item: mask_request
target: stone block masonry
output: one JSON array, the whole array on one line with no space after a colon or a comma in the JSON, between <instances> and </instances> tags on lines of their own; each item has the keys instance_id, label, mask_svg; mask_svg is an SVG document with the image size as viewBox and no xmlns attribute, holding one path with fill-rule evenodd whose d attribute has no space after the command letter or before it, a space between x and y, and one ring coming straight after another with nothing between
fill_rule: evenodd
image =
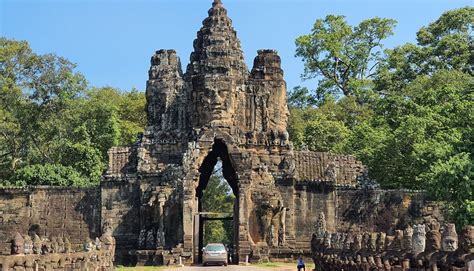
<instances>
[{"instance_id":1,"label":"stone block masonry","mask_svg":"<svg viewBox=\"0 0 474 271\"><path fill-rule=\"evenodd\" d=\"M29 187L27 188L4 188L0 189L0 255L9 255L11 247L11 240L17 231L24 234L33 232L42 237L52 238L53 237L68 237L73 248L81 248L85 239L100 236L101 222L100 216L101 212L100 206L100 189L96 188L85 189L57 187Z\"/></svg>"}]
</instances>

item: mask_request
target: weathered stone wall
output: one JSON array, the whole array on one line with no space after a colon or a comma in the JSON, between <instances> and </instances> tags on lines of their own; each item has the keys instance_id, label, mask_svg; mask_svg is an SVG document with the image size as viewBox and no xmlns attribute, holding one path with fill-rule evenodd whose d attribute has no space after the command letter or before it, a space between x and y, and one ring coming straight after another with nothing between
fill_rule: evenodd
<instances>
[{"instance_id":1,"label":"weathered stone wall","mask_svg":"<svg viewBox=\"0 0 474 271\"><path fill-rule=\"evenodd\" d=\"M116 255L119 260L127 261L127 255L129 250L136 249L138 245L138 239L140 227L140 206L141 202L140 197L140 187L136 180L132 178L125 180L118 180L103 182L101 186L101 196L99 200L101 200L101 217L103 222L109 221L116 241L117 247Z\"/></svg>"},{"instance_id":2,"label":"weathered stone wall","mask_svg":"<svg viewBox=\"0 0 474 271\"><path fill-rule=\"evenodd\" d=\"M353 156L345 155L337 155L329 153L306 151L294 151L294 160L296 172L296 179L307 182L324 183L341 186L357 186L359 179L365 177L367 169L364 165Z\"/></svg>"},{"instance_id":3,"label":"weathered stone wall","mask_svg":"<svg viewBox=\"0 0 474 271\"><path fill-rule=\"evenodd\" d=\"M10 241L16 232L26 234L30 231L34 231L42 237L68 237L73 247L81 247L83 240L100 235L100 193L98 188L85 189L71 188L47 187L33 187L29 188L4 188L0 189L0 255L9 255L11 247Z\"/></svg>"},{"instance_id":4,"label":"weathered stone wall","mask_svg":"<svg viewBox=\"0 0 474 271\"><path fill-rule=\"evenodd\" d=\"M425 223L434 219L443 222L443 211L438 203L428 201L425 194L421 192L396 190L374 190L358 188L339 188L322 183L306 182L298 182L294 185L279 186L283 201L288 209L286 216L286 244L279 247L293 247L292 253L302 252L308 254L310 250L311 235L315 232L318 218L322 212L325 216L326 229L331 232L347 232L380 231L392 233L397 229L402 228L409 224L420 223ZM275 249L275 254L268 256L276 258L288 256ZM288 251L283 248L283 252Z\"/></svg>"}]
</instances>

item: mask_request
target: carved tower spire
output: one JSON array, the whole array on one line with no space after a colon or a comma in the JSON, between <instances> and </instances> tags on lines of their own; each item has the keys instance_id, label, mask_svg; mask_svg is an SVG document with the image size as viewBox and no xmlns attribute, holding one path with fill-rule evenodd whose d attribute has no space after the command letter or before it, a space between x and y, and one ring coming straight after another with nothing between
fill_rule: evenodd
<instances>
[{"instance_id":1,"label":"carved tower spire","mask_svg":"<svg viewBox=\"0 0 474 271\"><path fill-rule=\"evenodd\" d=\"M231 19L227 15L227 11L223 6L221 1L215 0L211 8L208 12L208 16L203 22L203 26L197 34L197 37L194 42L194 51L191 55L186 75L188 83L191 85L191 96L193 100L193 126L197 127L210 126L229 127L233 125L234 118L239 92L243 91L243 85L247 77L248 71L244 62L244 58L236 32L233 28Z\"/></svg>"}]
</instances>

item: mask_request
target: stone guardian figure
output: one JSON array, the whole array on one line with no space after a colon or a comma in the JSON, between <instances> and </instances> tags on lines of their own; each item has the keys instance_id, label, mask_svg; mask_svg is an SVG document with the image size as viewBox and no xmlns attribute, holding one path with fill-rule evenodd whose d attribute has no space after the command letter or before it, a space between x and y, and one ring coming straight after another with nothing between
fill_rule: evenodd
<instances>
[{"instance_id":1,"label":"stone guardian figure","mask_svg":"<svg viewBox=\"0 0 474 271\"><path fill-rule=\"evenodd\" d=\"M25 243L24 239L21 235L20 233L16 232L13 239L12 240L11 254L14 255L22 255L25 253L24 244Z\"/></svg>"}]
</instances>

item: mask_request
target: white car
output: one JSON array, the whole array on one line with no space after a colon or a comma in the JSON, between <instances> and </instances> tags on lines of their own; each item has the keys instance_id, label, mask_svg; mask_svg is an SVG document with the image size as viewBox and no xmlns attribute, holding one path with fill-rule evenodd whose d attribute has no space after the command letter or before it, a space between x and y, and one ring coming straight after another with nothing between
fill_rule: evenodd
<instances>
[{"instance_id":1,"label":"white car","mask_svg":"<svg viewBox=\"0 0 474 271\"><path fill-rule=\"evenodd\" d=\"M227 266L228 264L228 254L227 250L223 244L221 243L208 243L204 249L203 247L203 265L205 266L211 264L217 264Z\"/></svg>"}]
</instances>

